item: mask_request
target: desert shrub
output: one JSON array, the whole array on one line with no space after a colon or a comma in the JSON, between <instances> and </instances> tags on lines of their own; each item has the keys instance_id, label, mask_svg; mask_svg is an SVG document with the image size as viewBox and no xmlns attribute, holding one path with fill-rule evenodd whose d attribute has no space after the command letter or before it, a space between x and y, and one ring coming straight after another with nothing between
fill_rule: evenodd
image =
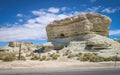
<instances>
[{"instance_id":1,"label":"desert shrub","mask_svg":"<svg viewBox=\"0 0 120 75\"><path fill-rule=\"evenodd\" d=\"M120 57L117 57L117 61L120 61Z\"/></svg>"},{"instance_id":2,"label":"desert shrub","mask_svg":"<svg viewBox=\"0 0 120 75\"><path fill-rule=\"evenodd\" d=\"M81 55L84 53L79 52L81 53L76 54L77 57L83 56Z\"/></svg>"},{"instance_id":3,"label":"desert shrub","mask_svg":"<svg viewBox=\"0 0 120 75\"><path fill-rule=\"evenodd\" d=\"M111 57L103 57L104 61L111 61Z\"/></svg>"},{"instance_id":4,"label":"desert shrub","mask_svg":"<svg viewBox=\"0 0 120 75\"><path fill-rule=\"evenodd\" d=\"M46 58L46 62L47 61L51 60L51 58Z\"/></svg>"},{"instance_id":5,"label":"desert shrub","mask_svg":"<svg viewBox=\"0 0 120 75\"><path fill-rule=\"evenodd\" d=\"M60 58L60 55L58 54L52 53L54 54L52 54L49 56L53 59L51 60L57 60L59 56Z\"/></svg>"},{"instance_id":6,"label":"desert shrub","mask_svg":"<svg viewBox=\"0 0 120 75\"><path fill-rule=\"evenodd\" d=\"M4 53L4 56L2 58L3 61L12 61L16 59L16 58L15 54L10 52L11 53Z\"/></svg>"},{"instance_id":7,"label":"desert shrub","mask_svg":"<svg viewBox=\"0 0 120 75\"><path fill-rule=\"evenodd\" d=\"M81 61L89 61L89 58L84 56L83 56L78 59Z\"/></svg>"},{"instance_id":8,"label":"desert shrub","mask_svg":"<svg viewBox=\"0 0 120 75\"><path fill-rule=\"evenodd\" d=\"M112 56L111 59L113 61L120 61L120 57Z\"/></svg>"},{"instance_id":9,"label":"desert shrub","mask_svg":"<svg viewBox=\"0 0 120 75\"><path fill-rule=\"evenodd\" d=\"M2 60L4 55L6 54L2 52L0 52L0 60Z\"/></svg>"},{"instance_id":10,"label":"desert shrub","mask_svg":"<svg viewBox=\"0 0 120 75\"><path fill-rule=\"evenodd\" d=\"M91 58L89 57L93 55L90 53L85 53L82 55L89 58Z\"/></svg>"},{"instance_id":11,"label":"desert shrub","mask_svg":"<svg viewBox=\"0 0 120 75\"><path fill-rule=\"evenodd\" d=\"M39 59L42 60L46 60L47 56L46 58L46 55L44 55Z\"/></svg>"},{"instance_id":12,"label":"desert shrub","mask_svg":"<svg viewBox=\"0 0 120 75\"><path fill-rule=\"evenodd\" d=\"M89 61L92 62L99 62L103 61L101 57L94 55L90 57Z\"/></svg>"},{"instance_id":13,"label":"desert shrub","mask_svg":"<svg viewBox=\"0 0 120 75\"><path fill-rule=\"evenodd\" d=\"M76 57L76 54L70 54L69 53L68 58L72 58Z\"/></svg>"},{"instance_id":14,"label":"desert shrub","mask_svg":"<svg viewBox=\"0 0 120 75\"><path fill-rule=\"evenodd\" d=\"M40 61L43 61L42 57L41 59L40 57Z\"/></svg>"},{"instance_id":15,"label":"desert shrub","mask_svg":"<svg viewBox=\"0 0 120 75\"><path fill-rule=\"evenodd\" d=\"M102 57L98 56L98 54L96 53L84 53L84 54L78 57L77 60L84 61L96 62L100 62L104 60Z\"/></svg>"},{"instance_id":16,"label":"desert shrub","mask_svg":"<svg viewBox=\"0 0 120 75\"><path fill-rule=\"evenodd\" d=\"M116 56L113 56L109 57L103 57L104 61L120 61L120 57L115 58L117 57Z\"/></svg>"},{"instance_id":17,"label":"desert shrub","mask_svg":"<svg viewBox=\"0 0 120 75\"><path fill-rule=\"evenodd\" d=\"M34 54L31 59L32 60L38 60L39 58L40 57Z\"/></svg>"},{"instance_id":18,"label":"desert shrub","mask_svg":"<svg viewBox=\"0 0 120 75\"><path fill-rule=\"evenodd\" d=\"M81 55L82 56L76 55L78 56L77 60L84 61L96 62L109 61L116 61L114 60L119 61L120 61L120 57L115 58L117 57L116 56L108 57L102 57L100 56L96 53L85 53Z\"/></svg>"},{"instance_id":19,"label":"desert shrub","mask_svg":"<svg viewBox=\"0 0 120 75\"><path fill-rule=\"evenodd\" d=\"M34 56L34 53L32 51L29 56Z\"/></svg>"},{"instance_id":20,"label":"desert shrub","mask_svg":"<svg viewBox=\"0 0 120 75\"><path fill-rule=\"evenodd\" d=\"M25 56L21 56L20 59L21 60L25 61L26 60Z\"/></svg>"},{"instance_id":21,"label":"desert shrub","mask_svg":"<svg viewBox=\"0 0 120 75\"><path fill-rule=\"evenodd\" d=\"M97 56L98 56L98 53L92 53L92 55Z\"/></svg>"},{"instance_id":22,"label":"desert shrub","mask_svg":"<svg viewBox=\"0 0 120 75\"><path fill-rule=\"evenodd\" d=\"M67 50L63 55L63 56L67 56L72 53L70 50Z\"/></svg>"},{"instance_id":23,"label":"desert shrub","mask_svg":"<svg viewBox=\"0 0 120 75\"><path fill-rule=\"evenodd\" d=\"M81 61L89 61L90 57L91 57L91 53L84 53L82 57L81 56Z\"/></svg>"}]
</instances>

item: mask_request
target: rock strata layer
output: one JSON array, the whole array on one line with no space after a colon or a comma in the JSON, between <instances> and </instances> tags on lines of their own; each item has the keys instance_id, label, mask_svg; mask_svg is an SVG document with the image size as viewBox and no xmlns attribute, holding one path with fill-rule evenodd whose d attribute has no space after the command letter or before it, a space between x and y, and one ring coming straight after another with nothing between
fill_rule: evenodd
<instances>
[{"instance_id":1,"label":"rock strata layer","mask_svg":"<svg viewBox=\"0 0 120 75\"><path fill-rule=\"evenodd\" d=\"M78 15L68 18L62 19L64 20L59 20L55 21L52 23L47 25L46 29L48 38L48 41L53 43L56 50L57 49L61 49L65 46L66 46L72 41L83 41L85 40L85 36L88 34L96 34L107 37L108 35L109 37L109 29L111 21L112 20L108 17L104 15L93 13L85 13L87 14L82 14Z\"/></svg>"},{"instance_id":2,"label":"rock strata layer","mask_svg":"<svg viewBox=\"0 0 120 75\"><path fill-rule=\"evenodd\" d=\"M62 19L64 20L59 20L55 21L52 23L48 25L47 25L46 29L48 38L48 41L51 41L52 39L63 38L77 36L81 36L86 34L93 33L98 34L104 36L108 36L109 34L109 29L111 21L112 20L108 17L103 15L92 13L85 13L87 14L82 14L68 18Z\"/></svg>"}]
</instances>

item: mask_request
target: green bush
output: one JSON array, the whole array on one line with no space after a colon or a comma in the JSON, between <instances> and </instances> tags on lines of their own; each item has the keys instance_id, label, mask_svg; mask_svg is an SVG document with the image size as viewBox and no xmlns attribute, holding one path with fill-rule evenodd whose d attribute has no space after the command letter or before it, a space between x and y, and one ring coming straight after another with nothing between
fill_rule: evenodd
<instances>
[{"instance_id":1,"label":"green bush","mask_svg":"<svg viewBox=\"0 0 120 75\"><path fill-rule=\"evenodd\" d=\"M2 58L3 61L12 61L16 59L16 57L14 53L5 53L3 57Z\"/></svg>"}]
</instances>

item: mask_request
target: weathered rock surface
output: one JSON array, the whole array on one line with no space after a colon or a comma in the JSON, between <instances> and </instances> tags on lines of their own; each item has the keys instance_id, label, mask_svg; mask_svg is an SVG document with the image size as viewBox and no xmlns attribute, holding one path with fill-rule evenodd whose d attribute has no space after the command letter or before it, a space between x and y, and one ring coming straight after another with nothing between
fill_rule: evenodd
<instances>
[{"instance_id":1,"label":"weathered rock surface","mask_svg":"<svg viewBox=\"0 0 120 75\"><path fill-rule=\"evenodd\" d=\"M20 45L29 46L34 44L31 42L9 42L9 46L12 47L20 47Z\"/></svg>"},{"instance_id":2,"label":"weathered rock surface","mask_svg":"<svg viewBox=\"0 0 120 75\"><path fill-rule=\"evenodd\" d=\"M98 34L104 36L106 36L106 38L109 34L109 27L111 26L109 26L111 22L111 19L108 17L103 15L92 13L85 13L87 14L82 14L68 18L61 20L55 21L52 23L48 25L47 25L46 29L48 38L48 41L53 43L56 50L57 49L62 49L63 47L68 45L70 41L83 41L85 39L85 35L90 34Z\"/></svg>"},{"instance_id":3,"label":"weathered rock surface","mask_svg":"<svg viewBox=\"0 0 120 75\"><path fill-rule=\"evenodd\" d=\"M46 52L50 51L54 49L54 45L50 42L46 42L48 43L43 44L44 52Z\"/></svg>"},{"instance_id":4,"label":"weathered rock surface","mask_svg":"<svg viewBox=\"0 0 120 75\"><path fill-rule=\"evenodd\" d=\"M113 39L116 41L120 43L120 39Z\"/></svg>"},{"instance_id":5,"label":"weathered rock surface","mask_svg":"<svg viewBox=\"0 0 120 75\"><path fill-rule=\"evenodd\" d=\"M0 48L0 52L12 52L19 53L19 50L21 50L21 52L23 55L30 54L32 52L45 52L53 50L54 48L53 44L50 42L48 42L42 45L36 45L30 42L9 42L8 46L7 46Z\"/></svg>"},{"instance_id":6,"label":"weathered rock surface","mask_svg":"<svg viewBox=\"0 0 120 75\"><path fill-rule=\"evenodd\" d=\"M115 56L117 52L118 53L119 53L120 56L120 43L116 41L112 40L114 39L107 38L107 37L96 34L88 34L84 36L85 40L83 41L71 41L68 46L63 48L62 51L64 53L69 50L69 51L73 53L86 52L93 52L91 51L96 52L101 56L107 57L111 56Z\"/></svg>"},{"instance_id":7,"label":"weathered rock surface","mask_svg":"<svg viewBox=\"0 0 120 75\"><path fill-rule=\"evenodd\" d=\"M63 38L74 36L80 36L86 34L93 33L98 34L104 36L108 36L109 34L109 26L111 22L111 19L108 17L103 15L92 13L85 13L87 14L82 14L68 18L61 20L55 21L52 23L48 25L47 25L46 29L48 38L48 41L51 41L52 39Z\"/></svg>"},{"instance_id":8,"label":"weathered rock surface","mask_svg":"<svg viewBox=\"0 0 120 75\"><path fill-rule=\"evenodd\" d=\"M42 48L42 45L36 45L30 42L9 42L9 45L2 48L0 48L0 52L15 52L17 55L19 52L20 49L22 51L20 52L24 55L29 54L34 51L39 49Z\"/></svg>"}]
</instances>

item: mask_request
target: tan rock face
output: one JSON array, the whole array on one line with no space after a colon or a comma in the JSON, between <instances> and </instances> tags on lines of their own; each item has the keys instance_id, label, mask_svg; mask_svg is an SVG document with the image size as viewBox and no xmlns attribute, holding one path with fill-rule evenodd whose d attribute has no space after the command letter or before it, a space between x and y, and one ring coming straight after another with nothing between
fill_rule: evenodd
<instances>
[{"instance_id":1,"label":"tan rock face","mask_svg":"<svg viewBox=\"0 0 120 75\"><path fill-rule=\"evenodd\" d=\"M46 29L48 38L48 41L52 41L50 40L60 38L65 38L73 36L80 36L85 34L94 33L104 36L108 36L109 34L109 26L111 22L111 19L108 17L103 15L92 13L88 13L86 14L82 14L68 18L62 20L56 21L55 21L52 23L48 25L47 25Z\"/></svg>"},{"instance_id":2,"label":"tan rock face","mask_svg":"<svg viewBox=\"0 0 120 75\"><path fill-rule=\"evenodd\" d=\"M53 44L50 42L46 42L48 43L43 44L44 50L44 52L47 52L53 50L54 48Z\"/></svg>"},{"instance_id":3,"label":"tan rock face","mask_svg":"<svg viewBox=\"0 0 120 75\"><path fill-rule=\"evenodd\" d=\"M33 43L31 42L9 42L9 46L12 47L20 47L20 43L21 44L25 46L33 45Z\"/></svg>"},{"instance_id":4,"label":"tan rock face","mask_svg":"<svg viewBox=\"0 0 120 75\"><path fill-rule=\"evenodd\" d=\"M2 48L0 48L0 52L12 52L19 53L20 48L21 49L21 53L24 54L30 53L43 47L41 46L43 45L36 45L30 42L9 42L9 45Z\"/></svg>"}]
</instances>

